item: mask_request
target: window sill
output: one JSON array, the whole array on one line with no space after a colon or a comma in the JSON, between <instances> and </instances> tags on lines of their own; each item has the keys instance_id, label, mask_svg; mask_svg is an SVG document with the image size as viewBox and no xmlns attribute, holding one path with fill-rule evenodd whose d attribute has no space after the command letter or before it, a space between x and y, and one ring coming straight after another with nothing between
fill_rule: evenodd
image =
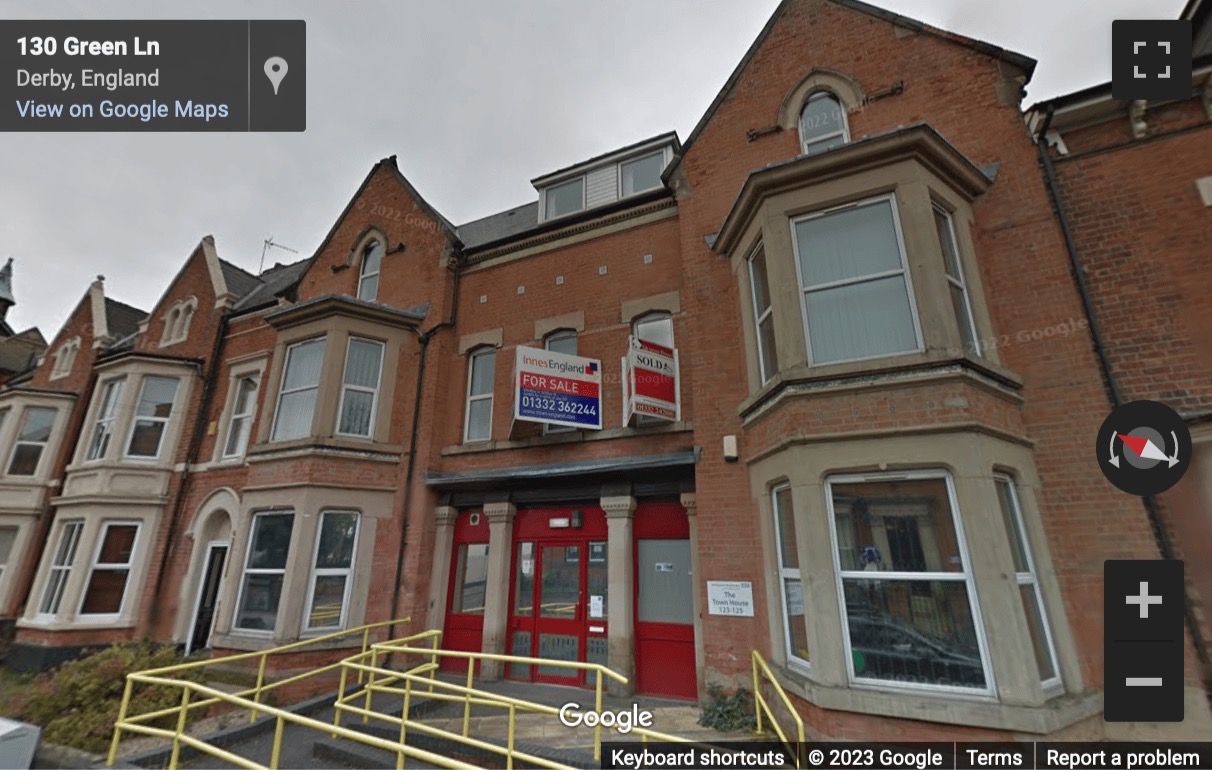
<instances>
[{"instance_id":1,"label":"window sill","mask_svg":"<svg viewBox=\"0 0 1212 770\"><path fill-rule=\"evenodd\" d=\"M310 453L322 454L326 453L355 455L362 459L376 460L386 462L398 462L405 448L401 445L331 436L326 437L312 436L299 439L285 441L258 443L248 446L243 460L248 463L272 460L282 457Z\"/></svg>"},{"instance_id":2,"label":"window sill","mask_svg":"<svg viewBox=\"0 0 1212 770\"><path fill-rule=\"evenodd\" d=\"M771 667L788 693L821 708L870 715L971 727L978 727L1045 735L1100 714L1102 710L1101 692L1093 691L1080 695L1067 695L1060 691L1045 693L1046 701L1039 706L1007 705L989 696L978 694L971 695L909 692L902 689L887 689L865 686L838 687L820 684L798 669L771 661Z\"/></svg>"},{"instance_id":3,"label":"window sill","mask_svg":"<svg viewBox=\"0 0 1212 770\"><path fill-rule=\"evenodd\" d=\"M230 632L222 634L216 632L211 636L210 647L251 652L257 652L269 650L298 641L308 642L323 635L311 634L295 635L280 638L271 632L263 635L256 635L252 632ZM353 648L361 649L361 633L351 633L348 637L324 642L309 643L306 648L307 652ZM376 641L372 633L372 642Z\"/></svg>"},{"instance_id":4,"label":"window sill","mask_svg":"<svg viewBox=\"0 0 1212 770\"><path fill-rule=\"evenodd\" d=\"M816 393L830 393L895 385L914 385L924 382L960 376L973 380L1009 399L1022 402L1019 393L1024 382L1019 375L987 360L969 355L956 356L943 351L932 351L925 353L912 353L853 362L815 366L801 365L780 370L757 391L739 405L737 412L744 419L748 420L785 390L810 391Z\"/></svg>"},{"instance_id":5,"label":"window sill","mask_svg":"<svg viewBox=\"0 0 1212 770\"><path fill-rule=\"evenodd\" d=\"M693 423L688 421L638 428L612 428L599 431L575 429L571 432L495 441L485 441L449 446L441 450L441 456L450 456L554 445L573 444L587 442L687 432L693 431Z\"/></svg>"},{"instance_id":6,"label":"window sill","mask_svg":"<svg viewBox=\"0 0 1212 770\"><path fill-rule=\"evenodd\" d=\"M17 621L18 628L28 628L51 632L85 631L100 630L113 630L131 628L136 625L132 619L112 616L104 616L100 618L90 618L86 616L57 615L52 617L45 617L22 618Z\"/></svg>"}]
</instances>

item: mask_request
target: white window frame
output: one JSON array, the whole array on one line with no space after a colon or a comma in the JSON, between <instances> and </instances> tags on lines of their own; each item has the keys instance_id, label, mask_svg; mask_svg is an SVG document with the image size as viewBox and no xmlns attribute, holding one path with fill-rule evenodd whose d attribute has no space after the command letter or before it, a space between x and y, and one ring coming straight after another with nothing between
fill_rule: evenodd
<instances>
[{"instance_id":1,"label":"white window frame","mask_svg":"<svg viewBox=\"0 0 1212 770\"><path fill-rule=\"evenodd\" d=\"M308 390L316 390L317 397L312 409L311 426L307 435L313 435L315 427L315 408L318 403L318 399L321 382L323 378L323 356L327 353L328 341L326 336L318 336L292 343L286 348L279 386L279 394L275 404L274 417L269 434L269 442L296 440L301 437L282 439L275 438L280 415L283 396ZM287 390L286 385L291 359L296 349L304 345L312 344L316 342L322 342L322 358L320 372L315 384Z\"/></svg>"},{"instance_id":2,"label":"white window frame","mask_svg":"<svg viewBox=\"0 0 1212 770\"><path fill-rule=\"evenodd\" d=\"M341 391L336 416L335 434L340 436L364 439L374 439L375 431L379 401L379 394L382 382L386 345L381 341L360 337L350 336L347 341L345 360L342 375ZM350 357L350 350L354 341L378 347L379 352L377 381L373 388L359 385L352 385L346 382ZM343 432L340 430L347 391L371 393L372 401L367 434Z\"/></svg>"},{"instance_id":3,"label":"white window frame","mask_svg":"<svg viewBox=\"0 0 1212 770\"><path fill-rule=\"evenodd\" d=\"M563 328L554 331L545 336L543 340L545 350L552 350L550 343L555 340L572 339L574 343L578 341L578 335L576 330ZM543 423L543 435L576 433L578 429L572 426L555 425L548 423Z\"/></svg>"},{"instance_id":4,"label":"white window frame","mask_svg":"<svg viewBox=\"0 0 1212 770\"><path fill-rule=\"evenodd\" d=\"M134 573L135 565L142 534L142 522L138 520L108 520L103 523L94 546L94 551L86 578L81 587L77 617L94 621L115 621L120 618L128 600L129 590ZM114 613L84 613L84 605L93 576L98 570L107 571L118 571L126 569L127 575L118 611ZM125 563L102 563L98 561L109 529L115 526L132 526L136 529L129 560Z\"/></svg>"},{"instance_id":5,"label":"white window frame","mask_svg":"<svg viewBox=\"0 0 1212 770\"><path fill-rule=\"evenodd\" d=\"M801 316L809 365L825 366L860 362L924 352L923 338L912 277L900 221L896 195L891 193L864 199L799 216L789 219L794 259L800 298ZM807 301L808 293L887 278L903 274L914 328L916 348L902 351L835 360L819 363L814 362L812 353L811 332L808 322ZM885 201L889 203L901 264L900 270L890 270L834 281L805 288L796 225L800 222L821 218L847 210L874 205Z\"/></svg>"},{"instance_id":6,"label":"white window frame","mask_svg":"<svg viewBox=\"0 0 1212 770\"><path fill-rule=\"evenodd\" d=\"M13 538L10 545L10 549L8 553L0 552L0 586L3 586L3 580L6 573L9 562L12 560L21 529L18 525L0 525L0 533L11 529L13 534Z\"/></svg>"},{"instance_id":7,"label":"white window frame","mask_svg":"<svg viewBox=\"0 0 1212 770\"><path fill-rule=\"evenodd\" d=\"M356 297L361 300L371 302L376 302L382 269L382 260L386 255L386 248L384 243L377 239L368 242L361 252L359 270L359 276ZM378 269L372 273L366 272L365 268L367 263L366 259L371 250L377 246L384 252L380 256L380 263ZM374 296L368 298L362 296L362 288L365 281L372 277L376 279L376 284Z\"/></svg>"},{"instance_id":8,"label":"white window frame","mask_svg":"<svg viewBox=\"0 0 1212 770\"><path fill-rule=\"evenodd\" d=\"M54 435L56 424L58 420L58 409L39 405L30 405L23 409L18 423L13 445L5 467L5 475L21 478L34 478L39 476L39 472L48 447ZM21 440L21 434L24 430L28 415L34 410L48 411L52 414L50 429L46 441L41 442L35 441ZM17 455L17 451L22 445L39 447L39 454L32 473L28 474L12 474L12 467Z\"/></svg>"},{"instance_id":9,"label":"white window frame","mask_svg":"<svg viewBox=\"0 0 1212 770\"><path fill-rule=\"evenodd\" d=\"M228 430L224 440L222 459L229 460L241 457L245 454L251 434L251 427L256 411L257 396L260 388L260 376L256 374L241 375L236 379L232 405L232 412L228 425ZM246 407L247 411L243 412L237 412L244 384L250 380L253 384L252 394ZM232 437L239 435L238 448L234 451L230 451ZM237 428L237 420L241 421Z\"/></svg>"},{"instance_id":10,"label":"white window frame","mask_svg":"<svg viewBox=\"0 0 1212 770\"><path fill-rule=\"evenodd\" d=\"M660 175L664 170L665 164L665 154L664 149L660 149L653 152L646 153L635 157L620 161L617 165L617 171L618 197L620 200L654 190L659 189L663 186L660 182ZM629 194L624 192L624 176L623 167L632 164L648 159L654 157L660 157L661 168L658 174L658 184L657 186L635 191Z\"/></svg>"},{"instance_id":11,"label":"white window frame","mask_svg":"<svg viewBox=\"0 0 1212 770\"><path fill-rule=\"evenodd\" d=\"M772 319L774 302L769 279L769 260L766 259L767 270L766 277L766 293L769 303L765 311L761 311L758 305L758 293L756 289L756 279L754 264L759 254L765 259L764 249L763 245L759 243L746 260L747 270L749 277L753 313L759 374L760 380L763 385L770 381L778 371L777 346L774 352L774 371L767 372L765 363L764 348L761 331L761 324L768 318Z\"/></svg>"},{"instance_id":12,"label":"white window frame","mask_svg":"<svg viewBox=\"0 0 1212 770\"><path fill-rule=\"evenodd\" d=\"M299 514L293 509L273 509L260 511L253 514L248 531L247 542L245 546L245 556L239 578L239 583L231 617L231 633L238 635L273 637L281 618L288 585L286 577L290 563L290 552L294 544L296 528L298 524ZM281 574L283 578L283 587L275 617L274 627L269 629L249 629L238 625L243 597L247 582L247 577L251 574ZM286 561L282 569L252 568L248 566L251 559L256 538L256 529L259 518L287 514L292 515L291 532L287 545Z\"/></svg>"},{"instance_id":13,"label":"white window frame","mask_svg":"<svg viewBox=\"0 0 1212 770\"><path fill-rule=\"evenodd\" d=\"M465 406L464 429L464 443L477 443L492 440L492 423L494 407L493 401L495 388L491 386L487 394L472 395L476 359L490 354L493 358L493 378L495 382L495 361L496 349L492 347L483 347L471 352L468 358L467 394ZM470 430L471 426L470 417L472 401L489 400L489 411L488 422L489 430L487 437L470 437Z\"/></svg>"},{"instance_id":14,"label":"white window frame","mask_svg":"<svg viewBox=\"0 0 1212 770\"><path fill-rule=\"evenodd\" d=\"M161 375L147 375L142 378L138 396L132 407L130 428L123 452L123 459L138 462L155 462L159 460L164 447L164 443L170 429L169 425L176 410L176 403L181 391L181 378ZM172 401L169 414L164 417L149 415L139 415L138 410L149 381L154 379L170 380L175 383ZM140 421L160 423L163 427L159 435L156 450L153 455L136 455L129 453Z\"/></svg>"},{"instance_id":15,"label":"white window frame","mask_svg":"<svg viewBox=\"0 0 1212 770\"><path fill-rule=\"evenodd\" d=\"M1063 686L1060 664L1052 629L1039 580L1030 540L1026 528L1016 482L1014 478L1004 473L994 473L994 483L1006 483L1013 508L1014 523L1017 531L1006 535L1017 537L1022 550L1028 572L1015 572L1015 585L1020 588L1025 585L1031 585L1040 614L1047 648L1054 674L1051 678L1040 680L1042 689L1046 691L1056 690ZM1011 548L1015 548L1015 543L1009 543Z\"/></svg>"},{"instance_id":16,"label":"white window frame","mask_svg":"<svg viewBox=\"0 0 1212 770\"><path fill-rule=\"evenodd\" d=\"M113 442L114 430L120 408L120 403L126 380L125 376L111 378L103 382L99 390L100 397L97 403L97 411L85 450L84 462L91 462L103 460ZM103 435L108 437L105 445L97 455L93 456L93 448L98 439L98 435ZM110 392L114 392L112 402L108 399ZM107 404L113 408L106 412Z\"/></svg>"},{"instance_id":17,"label":"white window frame","mask_svg":"<svg viewBox=\"0 0 1212 770\"><path fill-rule=\"evenodd\" d=\"M302 622L302 630L304 634L329 633L345 629L348 621L351 594L355 574L354 570L357 560L357 551L361 527L361 515L358 511L333 509L321 512L312 554L310 575ZM356 518L353 539L353 547L349 566L342 568L319 568L317 564L324 520L329 514L352 515ZM341 611L338 624L334 626L311 626L310 622L315 594L315 587L319 577L345 577Z\"/></svg>"},{"instance_id":18,"label":"white window frame","mask_svg":"<svg viewBox=\"0 0 1212 770\"><path fill-rule=\"evenodd\" d=\"M544 221L554 220L575 214L585 210L587 206L587 178L585 174L580 175L551 184L543 188L543 199L542 203L543 209ZM549 214L547 201L549 191L558 188L566 186L575 182L579 182L581 191L581 203L578 209L557 214Z\"/></svg>"},{"instance_id":19,"label":"white window frame","mask_svg":"<svg viewBox=\"0 0 1212 770\"><path fill-rule=\"evenodd\" d=\"M807 155L809 146L820 144L841 135L844 144L849 144L850 138L847 114L847 110L841 99L833 91L819 90L809 96L804 102L797 119L797 126L800 137L800 150L802 155ZM808 141L805 135L803 121L805 112L810 102L825 98L832 99L838 106L841 117L841 129L819 136L815 137ZM825 152L829 150L821 150Z\"/></svg>"},{"instance_id":20,"label":"white window frame","mask_svg":"<svg viewBox=\"0 0 1212 770\"><path fill-rule=\"evenodd\" d=\"M797 655L792 642L791 629L792 618L787 603L785 585L785 580L797 580L801 585L801 600L804 604L803 621L807 622L807 605L805 588L801 568L790 568L783 565L783 552L782 531L780 523L779 493L786 491L790 497L792 489L789 483L780 483L770 490L770 496L773 514L775 555L777 563L779 579L777 588L779 593L782 616L784 647L789 665L807 670L811 670L811 661ZM791 518L792 528L796 526L794 510L794 502L792 502Z\"/></svg>"},{"instance_id":21,"label":"white window frame","mask_svg":"<svg viewBox=\"0 0 1212 770\"><path fill-rule=\"evenodd\" d=\"M959 276L952 277L947 269L946 244L940 242L940 255L943 260L945 278L948 284L957 288L961 291L975 355L981 355L982 351L975 323L975 317L963 268L963 258L956 231L953 213L937 203L932 203L932 217L935 212L944 218L951 248L955 256L956 269ZM956 318L957 324L962 324L963 320ZM950 296L947 296L947 304L951 305Z\"/></svg>"},{"instance_id":22,"label":"white window frame","mask_svg":"<svg viewBox=\"0 0 1212 770\"><path fill-rule=\"evenodd\" d=\"M50 560L38 605L36 617L42 619L51 619L58 615L79 547L85 523L83 518L64 520L58 528L58 535L53 549L50 553ZM68 552L63 563L59 563L59 556L66 544ZM53 608L45 609L51 598L50 593L54 589ZM62 581L55 584L55 578L58 573L64 573Z\"/></svg>"},{"instance_id":23,"label":"white window frame","mask_svg":"<svg viewBox=\"0 0 1212 770\"><path fill-rule=\"evenodd\" d=\"M962 517L952 475L946 470L918 470L900 472L828 475L824 486L835 580L838 598L848 681L852 687L886 691L906 691L960 695L982 699L996 699L997 688L975 581L973 567L962 524ZM960 687L857 677L855 672L844 588L845 579L859 580L960 582L965 585L985 680L985 688ZM841 569L839 554L836 514L832 490L834 484L855 484L896 480L940 479L945 481L958 550L963 564L963 570L958 572L857 571Z\"/></svg>"}]
</instances>

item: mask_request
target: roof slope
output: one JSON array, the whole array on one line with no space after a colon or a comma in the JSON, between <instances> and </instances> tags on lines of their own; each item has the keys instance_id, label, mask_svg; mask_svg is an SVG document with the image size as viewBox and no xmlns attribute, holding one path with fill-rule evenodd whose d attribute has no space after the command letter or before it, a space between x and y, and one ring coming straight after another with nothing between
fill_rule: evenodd
<instances>
[{"instance_id":1,"label":"roof slope","mask_svg":"<svg viewBox=\"0 0 1212 770\"><path fill-rule=\"evenodd\" d=\"M124 338L138 331L139 323L148 317L149 313L113 299L106 296L105 301L106 324L108 331L113 337Z\"/></svg>"},{"instance_id":2,"label":"roof slope","mask_svg":"<svg viewBox=\"0 0 1212 770\"><path fill-rule=\"evenodd\" d=\"M273 303L276 298L297 284L311 263L311 259L305 259L286 265L278 264L262 273L258 279L260 283L233 305L233 311L247 310Z\"/></svg>"},{"instance_id":3,"label":"roof slope","mask_svg":"<svg viewBox=\"0 0 1212 770\"><path fill-rule=\"evenodd\" d=\"M239 298L244 297L261 285L262 281L255 276L239 267L220 258L219 262L227 289Z\"/></svg>"},{"instance_id":4,"label":"roof slope","mask_svg":"<svg viewBox=\"0 0 1212 770\"><path fill-rule=\"evenodd\" d=\"M539 225L538 214L538 202L534 201L457 227L457 236L467 249L519 235Z\"/></svg>"}]
</instances>

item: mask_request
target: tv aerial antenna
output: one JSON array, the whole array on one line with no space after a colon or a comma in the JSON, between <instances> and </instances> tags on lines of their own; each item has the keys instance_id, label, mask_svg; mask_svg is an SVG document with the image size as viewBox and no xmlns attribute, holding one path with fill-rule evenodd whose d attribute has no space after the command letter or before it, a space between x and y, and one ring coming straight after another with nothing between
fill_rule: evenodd
<instances>
[{"instance_id":1,"label":"tv aerial antenna","mask_svg":"<svg viewBox=\"0 0 1212 770\"><path fill-rule=\"evenodd\" d=\"M265 257L269 249L274 248L280 249L295 254L301 253L296 250L275 242L274 242L272 234L264 240L260 263L258 271L258 275L262 274L264 267Z\"/></svg>"}]
</instances>

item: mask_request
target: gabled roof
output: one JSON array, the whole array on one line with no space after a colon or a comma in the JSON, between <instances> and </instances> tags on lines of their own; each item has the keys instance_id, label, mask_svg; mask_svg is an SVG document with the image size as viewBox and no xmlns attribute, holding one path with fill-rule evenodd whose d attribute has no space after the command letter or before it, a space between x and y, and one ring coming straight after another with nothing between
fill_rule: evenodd
<instances>
[{"instance_id":1,"label":"gabled roof","mask_svg":"<svg viewBox=\"0 0 1212 770\"><path fill-rule=\"evenodd\" d=\"M124 338L138 331L139 323L148 317L149 313L113 299L106 296L105 301L106 323L110 335L119 338Z\"/></svg>"},{"instance_id":2,"label":"gabled roof","mask_svg":"<svg viewBox=\"0 0 1212 770\"><path fill-rule=\"evenodd\" d=\"M857 0L827 0L833 3L914 31L967 47L1025 70L1028 82L1037 62L1031 58L988 43L927 25L921 21ZM803 0L782 0L683 144L681 151L665 171L663 178L667 179L680 164L682 159L735 86L740 77L788 7Z\"/></svg>"},{"instance_id":3,"label":"gabled roof","mask_svg":"<svg viewBox=\"0 0 1212 770\"><path fill-rule=\"evenodd\" d=\"M220 259L219 261L225 283L228 291L240 298L244 297L262 284L260 279L226 260Z\"/></svg>"}]
</instances>

